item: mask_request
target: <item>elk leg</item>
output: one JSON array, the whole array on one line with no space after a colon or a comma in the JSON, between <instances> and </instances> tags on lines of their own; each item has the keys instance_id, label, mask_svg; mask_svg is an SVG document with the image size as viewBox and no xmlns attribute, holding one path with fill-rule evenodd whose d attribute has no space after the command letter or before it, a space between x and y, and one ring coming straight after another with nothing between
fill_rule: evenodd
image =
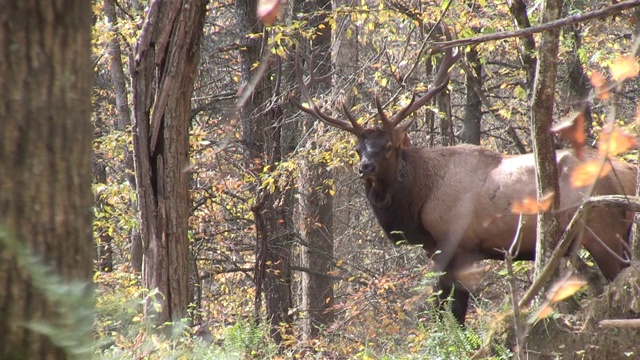
<instances>
[{"instance_id":1,"label":"elk leg","mask_svg":"<svg viewBox=\"0 0 640 360\"><path fill-rule=\"evenodd\" d=\"M590 220L583 239L583 245L590 253L601 271L610 282L628 265L625 262L626 254L623 243L624 242L628 243L627 236L631 223L626 218L626 212L613 209L593 209L590 215Z\"/></svg>"},{"instance_id":2,"label":"elk leg","mask_svg":"<svg viewBox=\"0 0 640 360\"><path fill-rule=\"evenodd\" d=\"M439 287L441 291L438 297L439 307L440 311L447 311L446 301L451 294L452 300L450 308L454 316L460 325L464 325L470 295L466 288L461 284L455 285L455 279L453 275L453 268L447 268L445 273L439 277Z\"/></svg>"}]
</instances>

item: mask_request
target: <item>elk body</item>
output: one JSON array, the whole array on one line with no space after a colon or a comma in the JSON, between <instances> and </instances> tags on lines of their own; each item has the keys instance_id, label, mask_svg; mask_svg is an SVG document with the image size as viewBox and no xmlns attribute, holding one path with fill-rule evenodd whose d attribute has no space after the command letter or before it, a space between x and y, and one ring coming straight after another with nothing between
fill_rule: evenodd
<instances>
[{"instance_id":1,"label":"elk body","mask_svg":"<svg viewBox=\"0 0 640 360\"><path fill-rule=\"evenodd\" d=\"M535 162L532 154L513 156L505 155L476 146L466 145L428 149L411 147L406 133L411 122L400 124L403 119L423 105L447 85L449 68L458 58L449 50L445 54L431 89L419 99L415 99L391 118L387 118L377 97L375 101L383 127L366 129L344 108L347 121L331 117L320 111L309 94L308 85L314 81L313 77L305 84L298 62L296 68L301 95L310 105L304 105L292 98L294 105L330 125L352 133L358 138L357 150L360 157L359 171L364 181L367 198L380 225L391 240L421 245L433 259L438 269L444 272L438 281L442 296L446 297L453 293L452 311L459 322L464 324L470 292L462 285L457 283L456 274L477 261L484 259L504 259L505 250L509 249L517 232L519 216L511 213L511 205L526 198L536 198ZM586 223L586 230L581 241L607 279L613 279L628 263L625 259L625 245L632 218L625 210L597 208L590 211ZM569 179L572 171L579 163L578 159L568 151L557 151L560 191L560 210L557 214L560 225L565 229L576 208L584 201L585 189L571 187ZM625 194L632 195L635 191L636 167L613 159L613 170L596 184L593 195ZM533 260L535 254L536 216L523 216L519 249L515 258L519 260ZM587 151L587 157L598 156Z\"/></svg>"}]
</instances>

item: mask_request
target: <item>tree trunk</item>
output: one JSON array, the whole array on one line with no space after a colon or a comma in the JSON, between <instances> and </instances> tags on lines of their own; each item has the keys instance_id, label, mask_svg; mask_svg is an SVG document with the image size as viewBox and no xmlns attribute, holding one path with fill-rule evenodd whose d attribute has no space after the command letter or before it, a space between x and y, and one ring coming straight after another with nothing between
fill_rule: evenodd
<instances>
[{"instance_id":1,"label":"tree trunk","mask_svg":"<svg viewBox=\"0 0 640 360\"><path fill-rule=\"evenodd\" d=\"M553 209L558 207L560 196L558 182L558 174L553 136L550 131L553 115L559 39L560 30L550 30L541 34L532 104L532 114L531 123L533 139L533 147L537 168L537 195L539 199L545 194L551 191L555 193L553 206L551 211L538 214L537 240L535 267L535 276L537 277L544 267L553 251L561 234L561 229L554 215ZM558 19L561 13L562 5L562 0L545 0L542 11L540 23L546 23Z\"/></svg>"},{"instance_id":2,"label":"tree trunk","mask_svg":"<svg viewBox=\"0 0 640 360\"><path fill-rule=\"evenodd\" d=\"M116 13L114 0L104 0L104 13L111 30L113 33L108 46L108 50L110 74L115 92L117 115L116 129L124 132L131 123L132 116L128 98L129 93L122 60L122 54L119 37L117 30L118 19ZM131 230L130 245L130 263L133 269L137 272L142 271L142 241L139 229L136 227ZM124 170L125 176L129 184L134 191L136 190L133 155L127 147L124 152L125 166ZM136 213L138 209L137 201L133 201L131 206Z\"/></svg>"},{"instance_id":3,"label":"tree trunk","mask_svg":"<svg viewBox=\"0 0 640 360\"><path fill-rule=\"evenodd\" d=\"M524 65L527 76L527 90L530 91L533 86L537 62L536 58L534 56L536 48L535 40L532 34L521 38L522 44L520 51L520 58L523 65ZM509 9L520 29L525 29L531 27L528 15L527 6L524 0L514 0L509 3Z\"/></svg>"},{"instance_id":4,"label":"tree trunk","mask_svg":"<svg viewBox=\"0 0 640 360\"><path fill-rule=\"evenodd\" d=\"M298 191L300 195L301 223L301 233L304 243L301 249L301 266L310 270L301 272L301 291L302 299L300 307L302 311L301 330L303 341L317 337L320 329L327 326L333 319L333 282L327 274L332 269L333 251L333 196L329 193L332 187L328 182L331 175L323 161L306 157L301 163ZM320 77L331 73L331 26L327 20L326 12L331 12L331 0L317 0L304 3L302 11L310 16L309 27L313 29L316 35L311 41L310 47L315 53L315 68L310 70ZM304 134L315 127L316 120L312 119L305 122ZM316 153L318 144L312 140L307 149L309 153ZM331 83L327 82L318 87L319 92L329 90ZM325 127L320 126L314 128L321 129Z\"/></svg>"},{"instance_id":5,"label":"tree trunk","mask_svg":"<svg viewBox=\"0 0 640 360\"><path fill-rule=\"evenodd\" d=\"M281 344L291 331L293 301L291 290L291 247L293 239L292 222L293 195L290 187L276 187L272 189L260 189L260 183L255 183L256 203L252 208L256 225L256 250L255 273L256 290L255 309L257 320L260 312L263 293L265 299L267 315L271 325L270 334L276 343ZM268 71L253 89L244 89L253 93L241 110L240 118L243 126L243 142L245 146L245 165L259 179L266 165L271 171L282 159L282 125L283 111L281 105L275 100L279 96L274 92L276 81L272 63ZM239 27L244 34L262 34L261 38L246 36L242 41L241 66L244 85L248 84L254 75L253 65L262 61L269 61L262 58L269 52L266 47L268 34L256 18L256 0L235 0L238 11ZM281 60L276 58L274 62L281 66Z\"/></svg>"},{"instance_id":6,"label":"tree trunk","mask_svg":"<svg viewBox=\"0 0 640 360\"><path fill-rule=\"evenodd\" d=\"M482 101L477 90L482 88L482 68L476 47L472 46L466 54L466 59L470 73L466 73L466 101L461 138L464 143L480 145L482 110Z\"/></svg>"},{"instance_id":7,"label":"tree trunk","mask_svg":"<svg viewBox=\"0 0 640 360\"><path fill-rule=\"evenodd\" d=\"M65 359L75 357L90 358L90 354L71 354L80 346L86 346L90 343L91 320L86 324L78 321L78 315L87 312L77 297L91 298L92 294L79 288L91 282L93 259L91 216L92 201L91 182L92 127L90 122L91 102L91 10L89 1L34 1L3 2L0 13L0 91L3 95L0 100L0 260L0 359ZM76 294L60 291L73 282Z\"/></svg>"},{"instance_id":8,"label":"tree trunk","mask_svg":"<svg viewBox=\"0 0 640 360\"><path fill-rule=\"evenodd\" d=\"M161 306L159 311L153 311L154 307L148 301L145 310L146 316L155 320L159 324L178 321L186 316L188 301L188 251L189 241L187 235L189 211L187 190L189 161L188 156L189 143L188 132L190 120L190 99L199 57L200 38L202 34L207 0L185 0L168 2L157 0L151 3L137 43L135 61L131 63L134 111L133 136L135 169L138 199L141 216L141 235L143 243L143 261L142 278L144 287L161 293L155 299Z\"/></svg>"},{"instance_id":9,"label":"tree trunk","mask_svg":"<svg viewBox=\"0 0 640 360\"><path fill-rule=\"evenodd\" d=\"M584 115L585 131L590 136L593 121L589 96L592 89L590 80L585 72L578 54L582 44L582 39L580 33L581 29L580 24L573 24L565 28L573 41L572 46L572 50L567 52L569 58L567 61L569 68L568 80L569 96L568 102L570 102L572 111L580 112Z\"/></svg>"}]
</instances>

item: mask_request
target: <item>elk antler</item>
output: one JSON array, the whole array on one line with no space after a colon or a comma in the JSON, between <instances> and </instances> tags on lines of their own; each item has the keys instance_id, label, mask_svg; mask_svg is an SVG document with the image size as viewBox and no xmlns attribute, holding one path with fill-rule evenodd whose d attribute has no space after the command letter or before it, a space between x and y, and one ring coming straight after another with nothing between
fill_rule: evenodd
<instances>
[{"instance_id":1,"label":"elk antler","mask_svg":"<svg viewBox=\"0 0 640 360\"><path fill-rule=\"evenodd\" d=\"M432 83L432 87L423 95L417 98L415 92L410 102L393 116L389 119L384 112L379 97L376 95L375 99L377 108L384 128L390 131L397 127L400 122L427 103L437 94L447 87L449 80L449 70L457 61L461 55L459 51L450 48L445 50L441 63L435 76ZM442 25L446 40L450 40L451 36L445 25ZM414 121L411 121L402 125L401 130L405 130L409 128Z\"/></svg>"},{"instance_id":2,"label":"elk antler","mask_svg":"<svg viewBox=\"0 0 640 360\"><path fill-rule=\"evenodd\" d=\"M308 88L319 82L324 81L330 77L332 73L319 77L315 77L313 73L313 52L309 61L310 69L309 79L305 84L303 77L303 72L300 65L299 54L300 53L296 52L295 63L295 72L302 100L308 103L309 107L305 106L299 101L292 96L289 101L300 110L317 118L330 125L349 132L359 137L365 129L362 125L358 124L357 120L351 113L344 103L342 105L343 110L349 121L348 122L334 118L323 113L318 107L310 93Z\"/></svg>"}]
</instances>

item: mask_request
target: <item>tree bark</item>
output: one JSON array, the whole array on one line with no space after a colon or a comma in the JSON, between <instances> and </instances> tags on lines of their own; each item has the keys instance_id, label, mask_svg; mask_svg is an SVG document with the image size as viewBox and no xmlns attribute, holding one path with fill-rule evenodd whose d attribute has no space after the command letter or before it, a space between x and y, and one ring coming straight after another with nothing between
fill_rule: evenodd
<instances>
[{"instance_id":1,"label":"tree bark","mask_svg":"<svg viewBox=\"0 0 640 360\"><path fill-rule=\"evenodd\" d=\"M524 65L527 76L527 91L530 92L533 86L537 62L537 61L534 55L536 48L535 40L532 33L528 35L521 37L522 45L520 52L521 63ZM523 0L514 0L509 3L509 9L517 24L520 29L526 29L531 27L528 15L527 6Z\"/></svg>"},{"instance_id":2,"label":"tree bark","mask_svg":"<svg viewBox=\"0 0 640 360\"><path fill-rule=\"evenodd\" d=\"M320 329L327 326L333 319L333 282L327 273L332 269L333 251L333 197L330 193L332 186L327 181L332 177L323 161L307 157L302 160L298 188L300 196L301 222L301 233L304 243L301 249L301 266L312 270L312 272L301 272L301 307L303 314L301 320L301 329L303 341L317 337ZM304 3L302 11L310 16L309 27L313 29L316 35L310 42L310 50L315 52L314 72L316 76L325 76L331 72L331 39L332 29L325 12L331 11L331 0L317 0ZM323 129L321 125L316 128L316 121L312 119L305 122L303 133L309 133L312 128ZM313 153L318 150L319 145L313 139L307 148L308 152ZM318 86L319 91L329 90L331 81Z\"/></svg>"},{"instance_id":3,"label":"tree bark","mask_svg":"<svg viewBox=\"0 0 640 360\"><path fill-rule=\"evenodd\" d=\"M91 123L91 2L66 0L54 3L47 1L25 1L4 2L0 9L0 93L4 94L0 101L0 359L66 359L75 356L89 358L90 354L72 354L70 347L87 345L90 341L90 323L68 322L77 315L88 310L73 302L73 294L54 292L61 287L74 283L85 285L91 281L93 255L91 217L92 196L91 177L92 128ZM92 294L84 289L75 297L91 298ZM49 330L29 325L49 325ZM57 284L56 289L47 286Z\"/></svg>"},{"instance_id":4,"label":"tree bark","mask_svg":"<svg viewBox=\"0 0 640 360\"><path fill-rule=\"evenodd\" d=\"M476 47L471 47L466 54L466 59L470 73L466 73L466 101L463 122L463 128L461 134L461 138L464 143L480 145L482 110L482 101L480 95L476 89L482 89L482 66L478 57L478 53Z\"/></svg>"},{"instance_id":5,"label":"tree bark","mask_svg":"<svg viewBox=\"0 0 640 360\"><path fill-rule=\"evenodd\" d=\"M552 190L555 194L552 211L538 213L537 239L535 269L536 278L550 257L556 245L561 233L561 229L554 215L553 208L557 208L560 198L554 140L550 130L552 124L553 116L558 51L559 45L559 28L542 33L539 48L533 95L531 124L533 139L533 147L537 168L537 195L539 199ZM562 6L562 0L545 0L542 11L540 23L550 22L560 17Z\"/></svg>"},{"instance_id":6,"label":"tree bark","mask_svg":"<svg viewBox=\"0 0 640 360\"><path fill-rule=\"evenodd\" d=\"M161 293L154 299L161 305L159 311L155 311L148 300L144 313L159 324L178 321L186 316L188 301L188 251L189 241L187 235L189 211L187 190L189 161L188 156L189 144L188 131L190 120L190 100L199 57L200 38L202 34L207 0L185 0L168 2L157 0L151 3L137 43L135 60L131 64L134 112L133 135L135 172L141 220L141 233L143 244L143 261L142 278L144 287Z\"/></svg>"},{"instance_id":7,"label":"tree bark","mask_svg":"<svg viewBox=\"0 0 640 360\"><path fill-rule=\"evenodd\" d=\"M255 271L256 293L255 304L256 320L258 320L264 293L267 315L271 325L270 334L276 343L282 345L285 338L291 334L293 300L291 289L291 248L293 240L292 222L293 210L293 194L290 187L276 186L272 189L261 189L258 181L254 187L256 200L252 210L256 224L256 250ZM276 88L277 81L275 77L282 71L274 71L274 64L281 67L281 60L277 58L269 65L268 71L258 82L254 89L243 89L252 92L250 98L240 110L240 119L243 129L243 142L245 146L245 165L260 180L261 175L276 176L270 173L283 158L283 131L282 127L283 111ZM257 0L236 0L236 6L238 11L239 27L246 35L262 34L262 36L247 36L242 39L241 64L243 83L248 85L255 74L254 64L269 60L264 58L268 52L267 45L268 34L256 17ZM267 174L262 173L265 168L269 169Z\"/></svg>"}]
</instances>

